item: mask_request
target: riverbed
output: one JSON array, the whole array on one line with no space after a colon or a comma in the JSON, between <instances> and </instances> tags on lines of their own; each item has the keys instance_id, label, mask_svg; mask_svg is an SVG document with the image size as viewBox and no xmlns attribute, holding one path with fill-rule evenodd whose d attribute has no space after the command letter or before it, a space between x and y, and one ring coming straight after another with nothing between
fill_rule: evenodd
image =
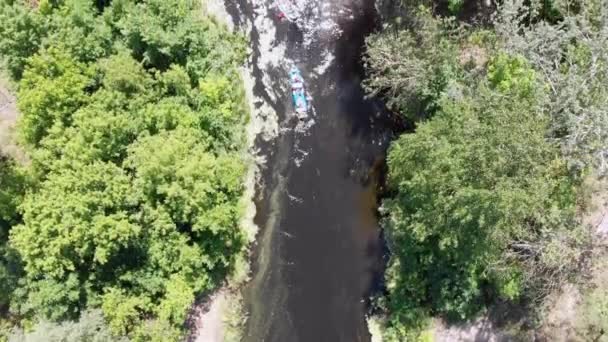
<instances>
[{"instance_id":1,"label":"riverbed","mask_svg":"<svg viewBox=\"0 0 608 342\"><path fill-rule=\"evenodd\" d=\"M249 62L256 116L276 121L276 132L258 136L255 144L258 157L262 161L256 199L257 214L254 222L261 228L253 252L252 279L244 291L245 305L248 315L244 341L370 341L366 322L370 295L381 286L384 252L377 216L377 192L382 179L385 152L395 126L392 115L378 101L366 99L361 86L362 71L361 56L364 37L374 29L377 23L373 0L332 1L320 0L302 3L297 22L281 21L271 1L225 0L225 6L237 28L247 32L251 45L251 56ZM291 99L288 71L293 64L300 69L311 99L311 109L305 117L295 115Z\"/></svg>"}]
</instances>

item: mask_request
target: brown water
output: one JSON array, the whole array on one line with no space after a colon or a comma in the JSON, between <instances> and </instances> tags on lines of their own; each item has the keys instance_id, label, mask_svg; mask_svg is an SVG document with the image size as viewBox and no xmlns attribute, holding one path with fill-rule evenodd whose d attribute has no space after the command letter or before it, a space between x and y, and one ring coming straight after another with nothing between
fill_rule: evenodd
<instances>
[{"instance_id":1,"label":"brown water","mask_svg":"<svg viewBox=\"0 0 608 342\"><path fill-rule=\"evenodd\" d=\"M267 160L258 194L256 223L262 228L254 252L254 277L245 292L246 304L250 314L244 341L370 341L365 318L370 293L376 289L382 277L383 250L377 216L377 190L382 174L384 155L395 124L379 102L366 100L360 85L362 74L360 58L364 38L376 25L373 1L362 0L340 4L348 18L337 18L343 32L339 37L325 36L310 46L303 44L306 34L293 24L273 22L277 27L275 40L286 44L288 57L297 62L306 81L316 113L315 124L304 133L296 131L297 119L293 118L290 96L285 91L276 101L271 94L282 93L263 84L262 79L269 76L278 89L287 77L285 70L267 71L254 66L260 57L258 32L254 26L250 36L253 51L252 62L257 81L254 94L266 100L279 114L283 134L270 142L258 141L258 147ZM226 6L237 24L255 23L255 16L274 16L253 7L249 2L226 0ZM322 74L313 75L313 69L319 65L328 51L335 56L334 64Z\"/></svg>"}]
</instances>

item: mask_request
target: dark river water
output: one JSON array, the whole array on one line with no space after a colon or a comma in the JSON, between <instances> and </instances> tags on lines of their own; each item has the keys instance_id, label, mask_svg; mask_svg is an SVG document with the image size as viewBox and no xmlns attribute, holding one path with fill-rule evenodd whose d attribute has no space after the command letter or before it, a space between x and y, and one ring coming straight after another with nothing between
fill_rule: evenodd
<instances>
[{"instance_id":1,"label":"dark river water","mask_svg":"<svg viewBox=\"0 0 608 342\"><path fill-rule=\"evenodd\" d=\"M261 10L246 0L226 0L226 6L236 24L252 23L250 37L252 52L251 62L256 80L254 94L269 103L278 114L282 134L270 141L259 139L257 146L266 159L257 193L257 209L256 224L261 228L254 254L252 281L245 291L245 300L249 315L244 341L268 341L370 341L365 318L369 308L368 297L380 286L383 268L383 249L377 215L377 189L382 180L385 152L395 124L380 102L366 99L360 84L362 76L361 56L364 39L377 25L373 0L353 0L338 4L329 0L318 1L316 6L327 5L338 14L334 18L341 31L339 35L318 35L313 43L305 44L306 34L301 26L277 20L271 8ZM315 115L314 124L303 133L297 130L298 119L294 116L289 91L284 91L287 75L284 69L271 70L255 67L256 59L262 58L258 46L260 39L254 16L268 17L276 27L275 41L286 45L286 56L300 68L313 101ZM313 72L328 52L334 56L333 63L321 75ZM266 77L271 79L271 86L261 80Z\"/></svg>"}]
</instances>

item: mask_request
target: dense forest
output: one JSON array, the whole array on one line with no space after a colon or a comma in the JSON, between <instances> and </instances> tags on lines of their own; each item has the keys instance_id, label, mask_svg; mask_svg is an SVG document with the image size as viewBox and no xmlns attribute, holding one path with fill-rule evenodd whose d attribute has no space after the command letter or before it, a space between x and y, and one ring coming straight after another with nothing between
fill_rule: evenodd
<instances>
[{"instance_id":1,"label":"dense forest","mask_svg":"<svg viewBox=\"0 0 608 342\"><path fill-rule=\"evenodd\" d=\"M246 44L242 37L231 33L203 14L198 2L187 0L108 1L72 0L0 0L0 50L5 70L15 86L20 114L16 135L28 161L21 164L4 155L0 161L0 340L9 338L36 341L116 341L127 338L137 341L173 341L182 336L187 313L198 295L217 289L245 249L246 239L239 225L246 162L244 127L248 117L237 67L244 61Z\"/></svg>"},{"instance_id":2,"label":"dense forest","mask_svg":"<svg viewBox=\"0 0 608 342\"><path fill-rule=\"evenodd\" d=\"M369 76L364 85L371 94L383 97L391 109L415 125L414 131L405 133L392 143L388 155L388 194L381 208L391 254L386 276L388 295L379 303L388 315L386 339L390 341L414 340L422 337L431 317L441 317L451 322L473 318L493 303L514 303L531 309L540 308L545 297L566 282L576 281L592 243L592 232L581 223L580 216L588 201L585 179L606 173L608 125L608 4L604 1L500 1L495 9L490 2L450 0L446 2L404 1L382 31L368 38L365 63ZM582 341L605 337L608 321L606 310L608 291L605 287L593 291L577 334Z\"/></svg>"}]
</instances>

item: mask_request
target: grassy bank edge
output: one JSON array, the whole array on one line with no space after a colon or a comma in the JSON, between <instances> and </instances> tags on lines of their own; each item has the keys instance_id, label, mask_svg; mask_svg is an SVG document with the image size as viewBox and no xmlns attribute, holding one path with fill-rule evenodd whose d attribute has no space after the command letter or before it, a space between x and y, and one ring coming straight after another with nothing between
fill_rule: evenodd
<instances>
[{"instance_id":1,"label":"grassy bank edge","mask_svg":"<svg viewBox=\"0 0 608 342\"><path fill-rule=\"evenodd\" d=\"M220 301L219 306L220 313L218 317L221 322L204 322L202 329L205 329L204 323L209 323L218 327L223 340L227 342L234 342L241 341L243 335L247 317L242 290L249 283L251 270L251 249L256 239L259 228L253 221L256 214L256 206L254 202L260 162L255 155L255 139L261 131L258 121L254 118L256 114L252 99L253 97L248 75L249 71L246 66L242 66L239 70L241 84L244 95L243 99L245 108L247 108L248 120L245 128L246 134L246 145L243 152L247 167L247 171L244 181L245 190L241 199L241 205L243 212L240 224L247 241L247 246L237 258L234 268L227 278L224 286L215 291L216 296L211 295L213 301ZM235 29L234 24L226 11L222 0L202 0L202 6L203 14L212 18L220 25L233 33Z\"/></svg>"}]
</instances>

